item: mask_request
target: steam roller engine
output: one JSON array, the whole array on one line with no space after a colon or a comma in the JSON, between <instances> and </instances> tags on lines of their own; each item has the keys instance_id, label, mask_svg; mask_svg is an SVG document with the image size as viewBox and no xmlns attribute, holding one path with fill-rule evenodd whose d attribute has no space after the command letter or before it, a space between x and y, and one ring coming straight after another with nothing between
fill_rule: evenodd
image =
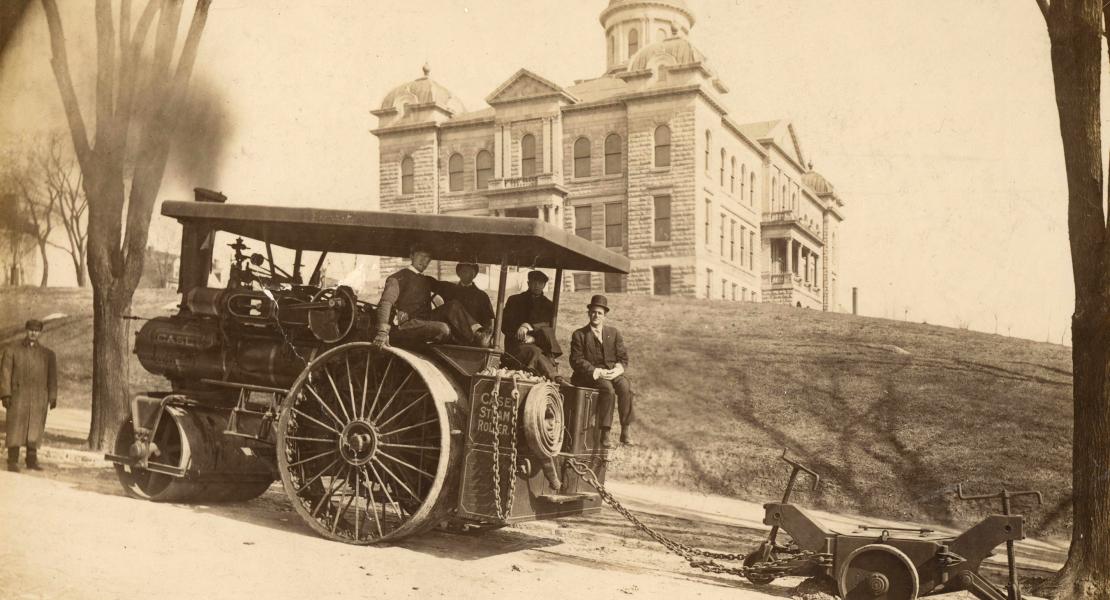
<instances>
[{"instance_id":1,"label":"steam roller engine","mask_svg":"<svg viewBox=\"0 0 1110 600\"><path fill-rule=\"evenodd\" d=\"M324 348L371 329L372 314L346 286L322 290L314 286L294 286L290 289L258 290L244 284L226 289L196 287L185 293L178 315L150 319L136 335L135 352L143 368L166 378L172 391L142 394L132 399L131 417L119 430L114 453L107 457L114 462L125 490L133 496L159 501L187 502L247 500L262 494L278 476L273 449L273 427L281 399L308 362Z\"/></svg>"}]
</instances>

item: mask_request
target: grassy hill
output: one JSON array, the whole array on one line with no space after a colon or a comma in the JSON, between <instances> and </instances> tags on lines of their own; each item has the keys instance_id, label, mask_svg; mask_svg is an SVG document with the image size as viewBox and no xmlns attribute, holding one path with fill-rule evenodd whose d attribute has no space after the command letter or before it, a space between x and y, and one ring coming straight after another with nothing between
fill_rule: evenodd
<instances>
[{"instance_id":1,"label":"grassy hill","mask_svg":"<svg viewBox=\"0 0 1110 600\"><path fill-rule=\"evenodd\" d=\"M629 373L637 394L637 447L620 449L610 470L611 476L728 495L755 501L778 500L789 468L776 459L784 449L823 475L820 491L799 493L795 499L807 506L960 526L980 518L987 505L955 501L954 485L961 482L970 493L994 493L1002 488L1044 491L1045 507L1026 509L1032 533L1062 536L1070 527L1071 350L1060 346L948 328L769 305L648 297L615 297L610 322L623 331L631 356ZM0 340L18 333L24 318L63 311L71 316L44 333L44 342L58 352L63 381L61 405L86 406L91 379L91 294L80 290L21 289L0 291ZM562 340L585 321L586 294L565 294L558 324ZM163 306L177 301L177 294L162 290L139 290L132 313L143 317L164 314ZM136 390L161 387L133 361L132 376Z\"/></svg>"}]
</instances>

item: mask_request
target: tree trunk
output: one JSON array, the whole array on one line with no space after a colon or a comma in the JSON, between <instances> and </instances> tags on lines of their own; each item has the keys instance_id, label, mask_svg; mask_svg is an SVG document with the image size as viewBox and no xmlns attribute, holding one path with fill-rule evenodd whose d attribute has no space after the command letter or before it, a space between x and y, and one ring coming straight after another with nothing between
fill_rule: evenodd
<instances>
[{"instance_id":1,"label":"tree trunk","mask_svg":"<svg viewBox=\"0 0 1110 600\"><path fill-rule=\"evenodd\" d=\"M87 275L85 259L85 254L82 250L77 252L72 252L71 255L74 265L77 286L81 288L87 287Z\"/></svg>"},{"instance_id":2,"label":"tree trunk","mask_svg":"<svg viewBox=\"0 0 1110 600\"><path fill-rule=\"evenodd\" d=\"M42 274L40 284L40 288L44 288L48 287L49 269L49 265L47 253L47 245L45 239L41 239L38 243L42 265Z\"/></svg>"},{"instance_id":3,"label":"tree trunk","mask_svg":"<svg viewBox=\"0 0 1110 600\"><path fill-rule=\"evenodd\" d=\"M1068 220L1076 304L1072 321L1073 339L1073 436L1072 497L1073 519L1071 543L1066 564L1051 583L1057 598L1110 600L1110 278L1107 247L1108 240L1102 193L1100 77L1102 66L1100 22L1102 18L1101 0L1057 0L1041 4L1048 24L1052 66L1068 186Z\"/></svg>"},{"instance_id":4,"label":"tree trunk","mask_svg":"<svg viewBox=\"0 0 1110 600\"><path fill-rule=\"evenodd\" d=\"M110 291L112 286L93 286L93 307L94 311L92 416L88 441L90 449L101 450L112 448L118 427L128 417L130 392L128 383L129 351L129 321L120 317L130 314L130 295L114 294Z\"/></svg>"}]
</instances>

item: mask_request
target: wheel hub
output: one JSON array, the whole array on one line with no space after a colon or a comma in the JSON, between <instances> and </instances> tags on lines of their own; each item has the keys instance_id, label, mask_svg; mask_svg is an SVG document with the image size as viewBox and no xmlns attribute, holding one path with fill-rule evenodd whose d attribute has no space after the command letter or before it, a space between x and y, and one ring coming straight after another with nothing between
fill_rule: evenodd
<instances>
[{"instance_id":1,"label":"wheel hub","mask_svg":"<svg viewBox=\"0 0 1110 600\"><path fill-rule=\"evenodd\" d=\"M871 573L866 581L869 589L874 596L880 596L888 592L890 588L890 583L886 576L880 573Z\"/></svg>"},{"instance_id":2,"label":"wheel hub","mask_svg":"<svg viewBox=\"0 0 1110 600\"><path fill-rule=\"evenodd\" d=\"M380 440L377 430L368 421L351 421L346 425L339 438L339 450L342 457L349 465L363 465L369 462L377 452Z\"/></svg>"}]
</instances>

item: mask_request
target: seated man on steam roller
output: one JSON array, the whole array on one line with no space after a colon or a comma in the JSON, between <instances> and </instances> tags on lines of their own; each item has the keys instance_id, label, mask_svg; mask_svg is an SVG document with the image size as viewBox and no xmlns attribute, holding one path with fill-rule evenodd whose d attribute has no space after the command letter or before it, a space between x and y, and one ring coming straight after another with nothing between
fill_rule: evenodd
<instances>
[{"instance_id":1,"label":"seated man on steam roller","mask_svg":"<svg viewBox=\"0 0 1110 600\"><path fill-rule=\"evenodd\" d=\"M512 296L506 302L501 330L505 336L505 352L516 359L522 368L557 382L563 382L554 359L563 354L552 326L555 317L555 305L543 295L549 277L542 271L535 270L527 273L528 290Z\"/></svg>"},{"instance_id":2,"label":"seated man on steam roller","mask_svg":"<svg viewBox=\"0 0 1110 600\"><path fill-rule=\"evenodd\" d=\"M451 299L438 308L432 309L432 300L434 295L451 296L455 284L440 281L423 273L431 261L431 255L427 248L417 244L412 246L410 253L411 265L394 273L387 278L377 310L377 332L372 343L379 348L389 344L404 346L430 342L435 343L452 343L483 347L488 345L493 332L479 324L458 299Z\"/></svg>"}]
</instances>

